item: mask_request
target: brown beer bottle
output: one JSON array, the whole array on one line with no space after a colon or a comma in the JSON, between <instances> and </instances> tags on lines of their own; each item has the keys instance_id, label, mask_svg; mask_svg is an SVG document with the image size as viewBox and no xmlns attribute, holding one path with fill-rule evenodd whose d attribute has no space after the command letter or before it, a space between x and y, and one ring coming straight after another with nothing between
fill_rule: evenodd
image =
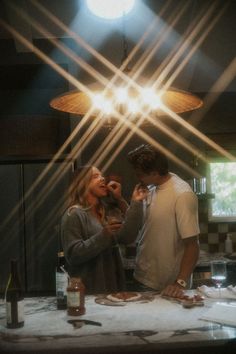
<instances>
[{"instance_id":1,"label":"brown beer bottle","mask_svg":"<svg viewBox=\"0 0 236 354\"><path fill-rule=\"evenodd\" d=\"M69 283L67 289L67 311L68 315L73 316L77 316L85 314L85 287L81 279L82 278L79 278L73 277L69 279Z\"/></svg>"},{"instance_id":2,"label":"brown beer bottle","mask_svg":"<svg viewBox=\"0 0 236 354\"><path fill-rule=\"evenodd\" d=\"M18 260L14 259L15 260L11 260L11 270L6 291L6 320L8 328L18 328L24 326L24 300L23 291L20 280L18 272Z\"/></svg>"}]
</instances>

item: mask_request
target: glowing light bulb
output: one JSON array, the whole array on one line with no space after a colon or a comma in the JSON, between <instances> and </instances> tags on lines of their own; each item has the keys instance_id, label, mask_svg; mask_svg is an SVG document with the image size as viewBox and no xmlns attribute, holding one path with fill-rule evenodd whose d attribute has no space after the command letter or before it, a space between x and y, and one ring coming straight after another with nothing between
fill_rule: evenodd
<instances>
[{"instance_id":1,"label":"glowing light bulb","mask_svg":"<svg viewBox=\"0 0 236 354\"><path fill-rule=\"evenodd\" d=\"M109 115L107 114L111 114L113 111L113 106L111 102L112 101L106 100L104 100L103 113Z\"/></svg>"},{"instance_id":2,"label":"glowing light bulb","mask_svg":"<svg viewBox=\"0 0 236 354\"><path fill-rule=\"evenodd\" d=\"M123 102L127 101L128 95L127 89L123 88L118 88L115 92L116 99L118 103L125 103Z\"/></svg>"},{"instance_id":3,"label":"glowing light bulb","mask_svg":"<svg viewBox=\"0 0 236 354\"><path fill-rule=\"evenodd\" d=\"M93 106L94 104L95 108L102 110L105 104L105 99L103 95L99 93L95 94L94 94L92 98Z\"/></svg>"},{"instance_id":4,"label":"glowing light bulb","mask_svg":"<svg viewBox=\"0 0 236 354\"><path fill-rule=\"evenodd\" d=\"M129 113L134 114L140 112L140 106L137 100L132 99L128 99L130 100L127 103L127 109Z\"/></svg>"},{"instance_id":5,"label":"glowing light bulb","mask_svg":"<svg viewBox=\"0 0 236 354\"><path fill-rule=\"evenodd\" d=\"M112 113L114 111L112 101L107 98L101 93L97 93L92 96L92 100L94 107L94 108L99 110L103 113L107 115Z\"/></svg>"},{"instance_id":6,"label":"glowing light bulb","mask_svg":"<svg viewBox=\"0 0 236 354\"><path fill-rule=\"evenodd\" d=\"M155 109L159 108L161 104L161 100L160 95L158 95L154 89L150 88L144 88L142 91L142 98L144 105L148 105L151 109Z\"/></svg>"}]
</instances>

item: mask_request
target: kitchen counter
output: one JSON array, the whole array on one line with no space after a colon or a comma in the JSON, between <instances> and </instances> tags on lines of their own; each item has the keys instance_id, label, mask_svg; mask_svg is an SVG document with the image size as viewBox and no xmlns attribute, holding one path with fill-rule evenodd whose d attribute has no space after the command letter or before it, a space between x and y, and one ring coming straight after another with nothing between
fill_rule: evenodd
<instances>
[{"instance_id":1,"label":"kitchen counter","mask_svg":"<svg viewBox=\"0 0 236 354\"><path fill-rule=\"evenodd\" d=\"M95 353L117 353L121 352L128 353L200 353L233 353L236 349L236 327L231 327L202 320L201 318L216 301L209 298L205 300L205 306L188 309L183 308L181 304L169 301L156 294L144 293L144 300L127 303L123 306L107 306L95 302L95 296L86 296L86 314L78 317L71 317L67 316L66 310L57 310L55 297L38 297L25 299L25 326L18 329L6 329L5 324L5 305L2 299L0 305L0 353L52 353L81 353L86 354ZM77 320L77 328L72 325L68 320ZM85 320L96 321L90 325ZM78 322L83 319L85 323Z\"/></svg>"},{"instance_id":2,"label":"kitchen counter","mask_svg":"<svg viewBox=\"0 0 236 354\"><path fill-rule=\"evenodd\" d=\"M215 285L212 283L211 276L211 272L210 265L211 261L220 259L225 261L226 262L227 272L227 277L224 286L232 285L236 285L236 259L235 254L229 255L225 253L210 253L202 251L201 250L198 262L194 270L193 277L193 287L196 288L204 284L210 286Z\"/></svg>"}]
</instances>

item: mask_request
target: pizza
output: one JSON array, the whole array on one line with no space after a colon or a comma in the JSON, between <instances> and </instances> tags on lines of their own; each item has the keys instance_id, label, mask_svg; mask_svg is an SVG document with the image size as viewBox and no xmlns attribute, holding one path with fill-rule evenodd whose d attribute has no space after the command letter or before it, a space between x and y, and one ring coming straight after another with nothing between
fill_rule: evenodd
<instances>
[{"instance_id":1,"label":"pizza","mask_svg":"<svg viewBox=\"0 0 236 354\"><path fill-rule=\"evenodd\" d=\"M136 292L120 292L116 293L113 293L106 296L107 299L114 302L126 302L139 300L141 298L141 294Z\"/></svg>"},{"instance_id":2,"label":"pizza","mask_svg":"<svg viewBox=\"0 0 236 354\"><path fill-rule=\"evenodd\" d=\"M188 308L196 306L203 306L204 304L204 298L201 296L197 294L196 294L193 296L183 295L183 296L176 298L178 297L173 297L162 295L162 297L168 300L169 300L180 303L184 306L182 307L184 307Z\"/></svg>"}]
</instances>

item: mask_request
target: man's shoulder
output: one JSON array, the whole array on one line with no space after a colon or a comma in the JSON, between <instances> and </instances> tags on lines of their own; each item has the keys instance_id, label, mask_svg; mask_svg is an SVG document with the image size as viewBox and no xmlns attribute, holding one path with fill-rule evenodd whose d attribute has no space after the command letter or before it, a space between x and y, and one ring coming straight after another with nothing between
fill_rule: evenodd
<instances>
[{"instance_id":1,"label":"man's shoulder","mask_svg":"<svg viewBox=\"0 0 236 354\"><path fill-rule=\"evenodd\" d=\"M194 194L194 193L188 182L187 182L183 179L177 175L172 173L171 175L172 177L172 181L176 191L179 193L189 192Z\"/></svg>"}]
</instances>

